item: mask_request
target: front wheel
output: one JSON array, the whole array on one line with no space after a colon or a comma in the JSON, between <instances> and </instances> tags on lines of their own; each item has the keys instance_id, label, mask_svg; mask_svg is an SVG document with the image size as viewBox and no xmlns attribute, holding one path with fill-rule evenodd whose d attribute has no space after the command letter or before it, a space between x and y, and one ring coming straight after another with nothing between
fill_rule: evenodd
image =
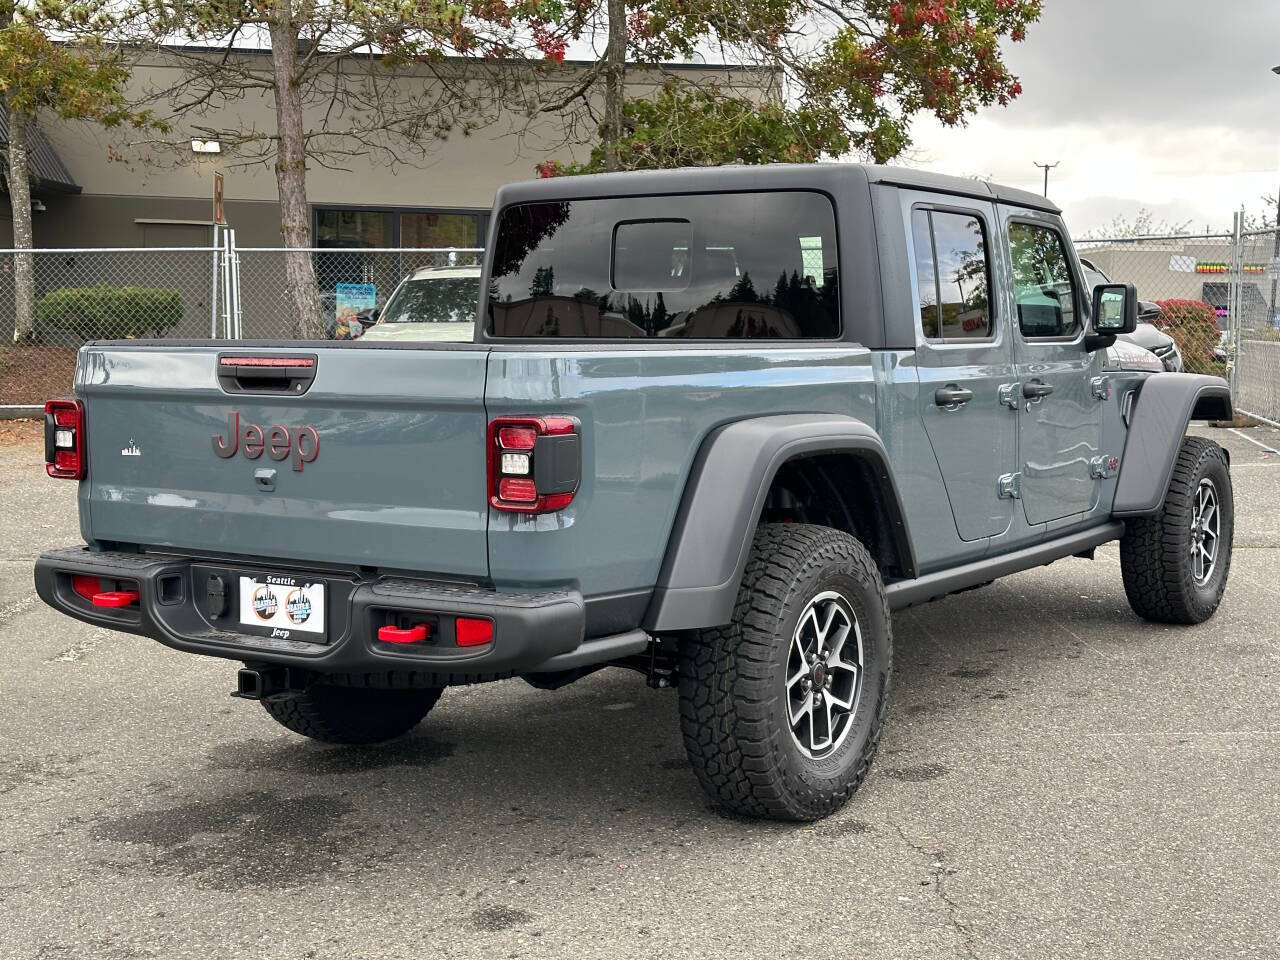
<instances>
[{"instance_id":1,"label":"front wheel","mask_svg":"<svg viewBox=\"0 0 1280 960\"><path fill-rule=\"evenodd\" d=\"M877 747L888 703L892 645L889 609L879 573L866 548L853 537L831 528L797 524L762 524L756 535L730 625L704 631L681 644L679 672L682 734L694 771L713 801L739 814L785 820L813 820L834 812L848 800L866 776Z\"/></svg>"},{"instance_id":2,"label":"front wheel","mask_svg":"<svg viewBox=\"0 0 1280 960\"><path fill-rule=\"evenodd\" d=\"M1156 622L1191 624L1204 622L1216 611L1225 589L1231 560L1234 520L1233 492L1225 454L1219 445L1203 438L1184 437L1164 502L1156 515L1127 521L1126 532L1119 544L1123 581L1130 607L1141 617Z\"/></svg>"}]
</instances>

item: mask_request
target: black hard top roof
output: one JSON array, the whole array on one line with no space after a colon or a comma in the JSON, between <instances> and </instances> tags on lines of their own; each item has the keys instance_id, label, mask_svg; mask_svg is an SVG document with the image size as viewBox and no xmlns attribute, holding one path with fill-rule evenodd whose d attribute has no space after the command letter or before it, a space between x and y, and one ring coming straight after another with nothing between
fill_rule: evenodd
<instances>
[{"instance_id":1,"label":"black hard top roof","mask_svg":"<svg viewBox=\"0 0 1280 960\"><path fill-rule=\"evenodd\" d=\"M975 179L950 176L903 167L838 163L743 165L639 171L541 179L508 184L498 191L497 205L543 200L676 193L774 189L824 189L834 193L858 184L879 183L1012 204L1057 214L1062 210L1040 194Z\"/></svg>"}]
</instances>

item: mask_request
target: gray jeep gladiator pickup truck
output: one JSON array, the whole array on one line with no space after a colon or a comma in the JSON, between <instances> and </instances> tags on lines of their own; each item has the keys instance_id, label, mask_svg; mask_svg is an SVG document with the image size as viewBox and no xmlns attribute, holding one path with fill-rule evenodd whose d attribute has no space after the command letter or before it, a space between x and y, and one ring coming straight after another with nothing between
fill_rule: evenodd
<instances>
[{"instance_id":1,"label":"gray jeep gladiator pickup truck","mask_svg":"<svg viewBox=\"0 0 1280 960\"><path fill-rule=\"evenodd\" d=\"M717 803L747 815L806 820L837 810L866 777L886 717L891 675L891 612L1119 540L1122 582L1134 612L1151 621L1195 624L1213 615L1227 583L1234 510L1226 452L1185 432L1189 420L1232 418L1228 386L1218 378L1165 372L1148 352L1113 341L1136 324L1133 286L1087 283L1057 209L1040 195L897 168L832 165L663 171L546 180L503 187L493 209L474 343L137 341L87 344L80 352L73 399L51 401L46 414L47 473L77 481L83 547L50 551L38 559L35 584L46 603L85 622L151 637L175 649L243 662L236 689L289 729L324 742L371 743L406 733L450 686L518 676L550 690L609 664L640 670L654 687L678 686L683 736L695 774Z\"/></svg>"}]
</instances>

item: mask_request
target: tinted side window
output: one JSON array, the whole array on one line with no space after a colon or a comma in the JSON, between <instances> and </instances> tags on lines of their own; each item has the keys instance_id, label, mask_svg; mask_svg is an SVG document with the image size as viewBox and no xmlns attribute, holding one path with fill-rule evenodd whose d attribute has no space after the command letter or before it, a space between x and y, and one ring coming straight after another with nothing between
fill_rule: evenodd
<instances>
[{"instance_id":1,"label":"tinted side window","mask_svg":"<svg viewBox=\"0 0 1280 960\"><path fill-rule=\"evenodd\" d=\"M912 211L912 231L914 255L918 281L918 297L921 327L926 338L937 339L940 335L937 280L932 241L932 230L930 222L930 211L917 208Z\"/></svg>"},{"instance_id":2,"label":"tinted side window","mask_svg":"<svg viewBox=\"0 0 1280 960\"><path fill-rule=\"evenodd\" d=\"M1042 225L1016 221L1009 224L1009 238L1019 326L1023 336L1030 338L1074 336L1078 328L1077 294L1064 242L1056 229Z\"/></svg>"},{"instance_id":3,"label":"tinted side window","mask_svg":"<svg viewBox=\"0 0 1280 960\"><path fill-rule=\"evenodd\" d=\"M989 248L983 223L977 216L946 211L915 209L912 215L913 243L917 272L922 331L927 338L949 341L982 340L993 336L992 313L989 292Z\"/></svg>"},{"instance_id":4,"label":"tinted side window","mask_svg":"<svg viewBox=\"0 0 1280 960\"><path fill-rule=\"evenodd\" d=\"M768 192L558 201L515 205L502 212L494 248L487 312L492 333L500 337L731 339L833 339L840 334L838 275L834 212L829 198L813 192Z\"/></svg>"}]
</instances>

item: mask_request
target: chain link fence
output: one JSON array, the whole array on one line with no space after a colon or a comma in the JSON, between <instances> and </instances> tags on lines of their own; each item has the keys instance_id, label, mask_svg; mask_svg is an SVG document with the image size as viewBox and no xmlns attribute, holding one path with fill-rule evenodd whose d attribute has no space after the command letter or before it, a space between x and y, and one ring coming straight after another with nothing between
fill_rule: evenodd
<instances>
[{"instance_id":1,"label":"chain link fence","mask_svg":"<svg viewBox=\"0 0 1280 960\"><path fill-rule=\"evenodd\" d=\"M1237 410L1274 426L1280 426L1280 302L1277 297L1280 285L1280 228L1241 234L1239 246L1239 263L1243 265L1244 282L1236 309L1237 321L1231 329L1232 385Z\"/></svg>"},{"instance_id":2,"label":"chain link fence","mask_svg":"<svg viewBox=\"0 0 1280 960\"><path fill-rule=\"evenodd\" d=\"M1276 295L1280 270L1280 232L1274 229L1226 234L1077 241L1076 247L1087 269L1094 269L1113 281L1135 283L1140 297L1159 306L1159 313L1151 311L1132 339L1162 356L1167 368L1227 377L1231 383L1237 412L1274 424L1280 423L1280 311ZM1157 333L1172 338L1177 359Z\"/></svg>"},{"instance_id":3,"label":"chain link fence","mask_svg":"<svg viewBox=\"0 0 1280 960\"><path fill-rule=\"evenodd\" d=\"M212 248L151 249L59 249L22 252L10 250L0 251L0 405L42 404L47 397L68 393L71 387L78 347L87 340L168 336L209 336L215 273ZM23 257L28 260L33 281L28 310L20 309L17 282Z\"/></svg>"},{"instance_id":4,"label":"chain link fence","mask_svg":"<svg viewBox=\"0 0 1280 960\"><path fill-rule=\"evenodd\" d=\"M305 257L314 271L325 337L332 339L352 338L377 321L399 281L425 268L442 277L478 277L482 249L315 249L239 248L223 247L0 250L0 407L42 405L47 398L71 392L77 349L87 340L145 338L211 338L288 339L296 335L285 267L289 255ZM25 259L33 279L29 309L21 309L17 280ZM468 310L474 308L475 294L472 288Z\"/></svg>"},{"instance_id":5,"label":"chain link fence","mask_svg":"<svg viewBox=\"0 0 1280 960\"><path fill-rule=\"evenodd\" d=\"M1116 240L1080 240L1075 244L1090 283L1101 282L1101 277L1089 274L1091 270L1111 281L1134 283L1140 299L1146 303L1138 331L1129 338L1159 355L1167 369L1226 376L1230 360L1231 301L1233 288L1231 268L1236 255L1235 239L1230 235L1206 235L1200 236L1150 237Z\"/></svg>"},{"instance_id":6,"label":"chain link fence","mask_svg":"<svg viewBox=\"0 0 1280 960\"><path fill-rule=\"evenodd\" d=\"M244 339L280 339L295 336L291 320L294 313L286 281L286 261L291 256L308 256L315 273L325 334L328 339L354 339L379 319L382 310L400 281L423 269L440 278L475 276L475 284L448 287L464 294L467 313L473 316L483 249L321 249L239 248L234 254L238 258L240 323L234 327Z\"/></svg>"}]
</instances>

